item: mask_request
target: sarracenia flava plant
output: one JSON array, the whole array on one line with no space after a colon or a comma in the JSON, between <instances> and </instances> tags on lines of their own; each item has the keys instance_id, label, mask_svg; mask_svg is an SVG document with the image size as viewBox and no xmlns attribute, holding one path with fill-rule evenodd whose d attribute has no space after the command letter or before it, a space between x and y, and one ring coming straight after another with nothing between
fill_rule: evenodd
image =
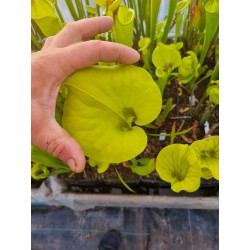
<instances>
[{"instance_id":1,"label":"sarracenia flava plant","mask_svg":"<svg viewBox=\"0 0 250 250\"><path fill-rule=\"evenodd\" d=\"M62 125L80 144L86 155L97 162L103 163L118 163L132 159L141 153L145 148L147 144L147 137L141 126L145 125L153 121L159 115L161 108L161 95L159 89L148 72L142 68L131 65L116 65L112 66L94 66L77 72L63 82L68 90L64 106L64 112L62 120Z\"/></svg>"},{"instance_id":2,"label":"sarracenia flava plant","mask_svg":"<svg viewBox=\"0 0 250 250\"><path fill-rule=\"evenodd\" d=\"M219 136L213 136L211 137L200 140L193 142L190 146L181 144L174 144L167 146L161 150L157 157L156 162L156 169L161 179L167 182L171 183L171 189L176 192L179 192L183 190L190 192L196 191L200 185L201 178L208 179L214 178L219 180Z\"/></svg>"}]
</instances>

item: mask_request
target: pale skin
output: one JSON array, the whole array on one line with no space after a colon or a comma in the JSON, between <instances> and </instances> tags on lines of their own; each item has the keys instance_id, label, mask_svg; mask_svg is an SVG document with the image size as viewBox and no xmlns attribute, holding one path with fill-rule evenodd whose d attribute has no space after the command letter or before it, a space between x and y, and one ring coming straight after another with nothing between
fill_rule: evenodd
<instances>
[{"instance_id":1,"label":"pale skin","mask_svg":"<svg viewBox=\"0 0 250 250\"><path fill-rule=\"evenodd\" d=\"M140 57L139 53L133 49L123 45L116 43L102 41L92 40L97 34L108 31L112 27L113 23L112 18L103 16L82 20L68 24L64 29L55 36L47 38L42 50L38 52L32 53L31 66L31 143L46 151L65 162L74 172L82 172L86 163L86 159L84 153L78 143L56 122L55 115L55 111L56 99L61 85L64 80L79 69L85 68L95 64L100 61L105 62L119 62L125 64L132 64L138 61Z\"/></svg>"}]
</instances>

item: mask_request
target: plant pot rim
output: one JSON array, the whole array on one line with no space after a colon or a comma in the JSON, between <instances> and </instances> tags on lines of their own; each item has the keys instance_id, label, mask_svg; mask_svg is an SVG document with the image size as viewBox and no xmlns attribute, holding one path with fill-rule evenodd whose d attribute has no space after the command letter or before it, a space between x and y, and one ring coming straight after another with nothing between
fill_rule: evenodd
<instances>
[{"instance_id":1,"label":"plant pot rim","mask_svg":"<svg viewBox=\"0 0 250 250\"><path fill-rule=\"evenodd\" d=\"M31 199L31 205L33 206L42 205L40 204L51 206L49 205L66 206L77 211L82 211L90 208L99 207L124 207L157 208L187 209L196 209L215 210L219 210L219 197L214 196L210 197L188 197L184 196L180 197L172 196L141 195L127 194L120 195L106 194L81 194L66 192L51 200L42 202L37 200L34 198Z\"/></svg>"},{"instance_id":2,"label":"plant pot rim","mask_svg":"<svg viewBox=\"0 0 250 250\"><path fill-rule=\"evenodd\" d=\"M158 195L145 194L147 195L139 194L108 194L78 193L69 191L66 183L56 177L52 177L44 181L39 188L31 188L31 205L36 206L41 204L51 206L65 206L77 211L80 211L96 207L139 207L164 208L187 209L219 209L219 198L217 195L205 197L201 196L175 195Z\"/></svg>"}]
</instances>

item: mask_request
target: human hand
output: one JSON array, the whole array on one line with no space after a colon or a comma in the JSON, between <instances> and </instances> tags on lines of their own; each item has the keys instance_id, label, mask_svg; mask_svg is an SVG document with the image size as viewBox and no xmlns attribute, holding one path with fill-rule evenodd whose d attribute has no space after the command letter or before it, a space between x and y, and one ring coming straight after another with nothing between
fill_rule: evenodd
<instances>
[{"instance_id":1,"label":"human hand","mask_svg":"<svg viewBox=\"0 0 250 250\"><path fill-rule=\"evenodd\" d=\"M106 32L112 27L113 23L112 18L103 16L73 22L68 24L56 35L47 39L41 51L32 54L31 79L31 143L46 151L65 162L74 172L80 172L84 169L86 162L85 156L77 142L56 122L55 115L55 111L56 101L61 83L68 77L77 70L83 68L93 65L100 61L105 62L119 62L125 64L132 64L138 61L140 56L138 52L126 46L120 44L109 42L93 40L89 40L99 33Z\"/></svg>"}]
</instances>

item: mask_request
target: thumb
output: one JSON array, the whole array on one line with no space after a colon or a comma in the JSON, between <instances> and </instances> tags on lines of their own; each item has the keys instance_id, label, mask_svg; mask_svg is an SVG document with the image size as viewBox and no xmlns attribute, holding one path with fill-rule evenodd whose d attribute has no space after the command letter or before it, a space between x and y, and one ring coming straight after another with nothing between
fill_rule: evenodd
<instances>
[{"instance_id":1,"label":"thumb","mask_svg":"<svg viewBox=\"0 0 250 250\"><path fill-rule=\"evenodd\" d=\"M37 125L34 132L32 128L32 144L33 144L46 151L56 157L60 159L68 165L73 171L78 173L83 171L84 167L85 167L86 161L84 154L78 143L54 120L53 120L48 123L44 122L44 127L41 123L39 127Z\"/></svg>"}]
</instances>

